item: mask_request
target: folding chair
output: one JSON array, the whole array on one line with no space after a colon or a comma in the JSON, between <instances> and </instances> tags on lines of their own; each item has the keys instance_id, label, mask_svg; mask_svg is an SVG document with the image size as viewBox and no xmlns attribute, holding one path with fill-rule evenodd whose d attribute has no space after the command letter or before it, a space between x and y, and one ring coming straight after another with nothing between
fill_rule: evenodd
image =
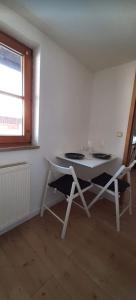
<instances>
[{"instance_id":1,"label":"folding chair","mask_svg":"<svg viewBox=\"0 0 136 300\"><path fill-rule=\"evenodd\" d=\"M66 232L70 213L72 204L72 202L79 206L80 208L84 209L88 217L90 217L90 213L87 206L83 193L88 190L92 187L91 183L82 179L78 178L77 177L73 167L72 166L68 167L59 166L52 162L47 160L48 164L48 170L46 178L45 186L44 187L43 198L41 208L41 216L43 216L45 208L47 210L63 224L62 232L61 234L61 238L64 239L65 237ZM47 193L48 187L51 187L63 194L65 196L68 203L64 220L62 219L55 213L53 211L47 204L46 197L47 199ZM51 173L55 171L56 173L56 171L62 174L66 174L56 180L50 183L49 182L51 174ZM74 200L77 196L80 196L82 204L83 205L81 205Z\"/></svg>"},{"instance_id":2,"label":"folding chair","mask_svg":"<svg viewBox=\"0 0 136 300\"><path fill-rule=\"evenodd\" d=\"M100 188L100 192L97 195L88 206L88 209L90 209L102 196L107 191L110 195L114 196L115 201L116 219L116 226L118 233L120 230L120 219L123 214L128 210L129 210L129 214L132 214L132 201L131 182L131 178L130 174L132 167L135 165L136 161L135 159L127 168L125 165L122 165L116 173L112 176L109 174L105 172L96 177L92 179L92 183L99 188ZM121 193L125 192L126 191L130 192L129 193L129 198L128 205L120 212L119 198L120 198ZM124 175L127 175L127 181L123 180Z\"/></svg>"}]
</instances>

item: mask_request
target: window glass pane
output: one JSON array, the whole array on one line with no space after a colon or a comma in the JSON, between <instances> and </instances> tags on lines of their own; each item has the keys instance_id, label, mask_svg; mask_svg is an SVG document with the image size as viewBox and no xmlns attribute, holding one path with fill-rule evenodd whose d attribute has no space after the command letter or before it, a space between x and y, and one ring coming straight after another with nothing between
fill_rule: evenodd
<instances>
[{"instance_id":1,"label":"window glass pane","mask_svg":"<svg viewBox=\"0 0 136 300\"><path fill-rule=\"evenodd\" d=\"M3 136L22 136L23 134L23 114L24 116L23 100L21 99L5 95L0 94L0 135Z\"/></svg>"},{"instance_id":2,"label":"window glass pane","mask_svg":"<svg viewBox=\"0 0 136 300\"><path fill-rule=\"evenodd\" d=\"M22 59L23 59L22 55L17 54L13 51L10 50L2 45L0 45L0 90L18 95L22 96L23 90L23 86L22 63Z\"/></svg>"}]
</instances>

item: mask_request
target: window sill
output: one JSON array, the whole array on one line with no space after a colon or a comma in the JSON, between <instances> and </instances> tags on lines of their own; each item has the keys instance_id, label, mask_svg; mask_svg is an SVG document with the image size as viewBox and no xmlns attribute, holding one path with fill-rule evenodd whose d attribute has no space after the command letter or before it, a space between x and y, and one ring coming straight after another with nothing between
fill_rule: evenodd
<instances>
[{"instance_id":1,"label":"window sill","mask_svg":"<svg viewBox=\"0 0 136 300\"><path fill-rule=\"evenodd\" d=\"M39 149L41 147L38 145L31 144L27 144L25 145L19 145L9 146L3 145L5 146L0 145L0 152L12 151L27 150Z\"/></svg>"}]
</instances>

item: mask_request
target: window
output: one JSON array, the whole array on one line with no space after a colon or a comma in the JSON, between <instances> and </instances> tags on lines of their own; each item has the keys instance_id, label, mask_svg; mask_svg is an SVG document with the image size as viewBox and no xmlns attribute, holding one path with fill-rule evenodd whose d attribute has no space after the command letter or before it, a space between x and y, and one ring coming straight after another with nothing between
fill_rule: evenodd
<instances>
[{"instance_id":1,"label":"window","mask_svg":"<svg viewBox=\"0 0 136 300\"><path fill-rule=\"evenodd\" d=\"M32 116L32 50L4 33L0 32L0 145L14 145L20 144L31 143L32 119L31 114Z\"/></svg>"}]
</instances>

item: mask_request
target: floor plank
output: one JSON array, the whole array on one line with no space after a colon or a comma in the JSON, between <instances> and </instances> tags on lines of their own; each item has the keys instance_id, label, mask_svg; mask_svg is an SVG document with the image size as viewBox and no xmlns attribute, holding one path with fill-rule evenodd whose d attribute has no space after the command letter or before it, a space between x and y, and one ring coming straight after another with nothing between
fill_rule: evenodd
<instances>
[{"instance_id":1,"label":"floor plank","mask_svg":"<svg viewBox=\"0 0 136 300\"><path fill-rule=\"evenodd\" d=\"M62 299L64 300L68 300L72 299L69 294L68 295L61 284L53 277L34 295L33 300L52 300L54 299L58 300Z\"/></svg>"}]
</instances>

